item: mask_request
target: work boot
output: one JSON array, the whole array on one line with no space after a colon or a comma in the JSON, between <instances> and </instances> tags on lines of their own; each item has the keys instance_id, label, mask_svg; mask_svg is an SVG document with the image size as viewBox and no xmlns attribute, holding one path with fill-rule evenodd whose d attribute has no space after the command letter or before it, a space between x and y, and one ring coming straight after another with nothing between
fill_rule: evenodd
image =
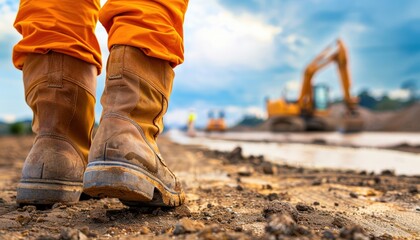
<instances>
[{"instance_id":1,"label":"work boot","mask_svg":"<svg viewBox=\"0 0 420 240\"><path fill-rule=\"evenodd\" d=\"M118 198L127 205L178 206L184 202L184 194L176 177L167 166L158 149L156 139L163 128L163 116L167 110L169 96L171 91L174 74L169 62L159 59L147 56L138 48L128 46L119 45L112 47L108 61L106 85L101 101L103 111L100 124L93 141L89 156L89 162L84 177L84 192L95 197L107 197Z\"/></svg>"},{"instance_id":2,"label":"work boot","mask_svg":"<svg viewBox=\"0 0 420 240\"><path fill-rule=\"evenodd\" d=\"M94 113L96 80L97 70L95 66L67 55L54 52L46 54L29 54L23 66L23 76L26 99L27 104L33 109L32 131L37 134L33 145L25 161L22 172L22 177L17 188L17 204L53 204L59 202L70 204L78 201L83 189L83 175L87 162L88 153L91 142L91 135L94 124Z\"/></svg>"}]
</instances>

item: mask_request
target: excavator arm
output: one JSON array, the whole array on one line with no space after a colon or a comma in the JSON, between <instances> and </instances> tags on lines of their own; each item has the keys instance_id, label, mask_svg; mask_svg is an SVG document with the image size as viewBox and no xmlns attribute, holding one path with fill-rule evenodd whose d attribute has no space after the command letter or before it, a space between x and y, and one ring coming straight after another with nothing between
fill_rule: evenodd
<instances>
[{"instance_id":1,"label":"excavator arm","mask_svg":"<svg viewBox=\"0 0 420 240\"><path fill-rule=\"evenodd\" d=\"M309 63L304 72L302 88L298 102L302 115L312 115L315 110L314 105L313 86L312 81L315 74L322 69L332 63L336 63L341 81L342 88L343 92L343 98L345 103L347 107L350 112L354 112L357 105L357 100L351 96L350 92L351 84L351 80L347 64L347 50L343 42L339 38L335 45L328 47L317 56Z\"/></svg>"}]
</instances>

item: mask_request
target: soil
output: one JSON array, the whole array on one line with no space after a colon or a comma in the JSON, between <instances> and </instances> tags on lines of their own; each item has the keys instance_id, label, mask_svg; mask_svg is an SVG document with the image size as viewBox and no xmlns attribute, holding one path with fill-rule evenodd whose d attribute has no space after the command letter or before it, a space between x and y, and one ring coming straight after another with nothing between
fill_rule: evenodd
<instances>
[{"instance_id":1,"label":"soil","mask_svg":"<svg viewBox=\"0 0 420 240\"><path fill-rule=\"evenodd\" d=\"M17 206L15 202L16 189L24 159L33 141L33 137L0 137L0 239L198 239L416 239L420 238L420 176L397 176L391 171L385 171L378 175L366 172L342 171L303 168L269 163L260 156L243 157L241 148L234 149L230 152L215 152L196 146L177 145L164 138L160 139L159 144L168 164L182 181L188 200L184 206L173 208L126 207L116 199L84 199L72 206L57 204L51 207L41 208L34 206Z\"/></svg>"},{"instance_id":2,"label":"soil","mask_svg":"<svg viewBox=\"0 0 420 240\"><path fill-rule=\"evenodd\" d=\"M393 111L373 111L367 108L358 106L358 111L363 122L363 130L375 132L377 131L390 132L420 132L420 126L419 122L420 116L420 102L417 102L407 107ZM346 111L346 108L344 104L339 103L332 105L329 109L329 114L326 120L330 122L334 126L338 124L343 115ZM229 129L229 131L239 132L260 131L269 131L270 127L270 121L266 121L256 127L246 126L235 126ZM335 128L330 129L334 130Z\"/></svg>"}]
</instances>

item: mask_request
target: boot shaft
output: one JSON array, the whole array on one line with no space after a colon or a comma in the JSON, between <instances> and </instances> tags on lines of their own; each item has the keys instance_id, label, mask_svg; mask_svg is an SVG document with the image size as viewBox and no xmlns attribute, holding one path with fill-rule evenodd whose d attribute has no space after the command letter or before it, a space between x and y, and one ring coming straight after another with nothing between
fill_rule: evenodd
<instances>
[{"instance_id":1,"label":"boot shaft","mask_svg":"<svg viewBox=\"0 0 420 240\"><path fill-rule=\"evenodd\" d=\"M28 55L23 68L23 76L26 101L33 111L33 117L32 130L38 137L43 136L48 136L63 137L69 140L86 161L91 141L91 135L94 124L94 114L96 79L97 70L95 66L75 58L60 53L52 52L47 54L32 54Z\"/></svg>"},{"instance_id":2,"label":"boot shaft","mask_svg":"<svg viewBox=\"0 0 420 240\"><path fill-rule=\"evenodd\" d=\"M108 63L106 86L101 99L101 103L103 107L103 115L110 113L119 113L132 119L140 125L148 141L157 152L158 150L155 142L157 137L163 130L163 116L166 112L168 107L168 102L172 86L174 75L172 68L167 61L147 56L139 49L128 46L114 46L111 51Z\"/></svg>"}]
</instances>

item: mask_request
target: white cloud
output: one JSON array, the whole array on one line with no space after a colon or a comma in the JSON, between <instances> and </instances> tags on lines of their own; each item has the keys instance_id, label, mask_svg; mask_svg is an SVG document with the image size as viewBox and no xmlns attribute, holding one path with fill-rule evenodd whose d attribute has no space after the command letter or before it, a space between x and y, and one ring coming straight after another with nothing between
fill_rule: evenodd
<instances>
[{"instance_id":1,"label":"white cloud","mask_svg":"<svg viewBox=\"0 0 420 240\"><path fill-rule=\"evenodd\" d=\"M175 109L170 111L165 115L164 119L165 125L170 126L181 127L186 125L187 124L188 116L190 112L188 109Z\"/></svg>"},{"instance_id":2,"label":"white cloud","mask_svg":"<svg viewBox=\"0 0 420 240\"><path fill-rule=\"evenodd\" d=\"M309 39L306 38L293 33L284 38L282 42L287 46L289 50L298 54L300 54L300 55L305 53L305 49L304 47L309 43L310 43Z\"/></svg>"},{"instance_id":3,"label":"white cloud","mask_svg":"<svg viewBox=\"0 0 420 240\"><path fill-rule=\"evenodd\" d=\"M16 121L16 115L12 114L3 114L0 118L5 122L7 123L11 123Z\"/></svg>"},{"instance_id":4,"label":"white cloud","mask_svg":"<svg viewBox=\"0 0 420 240\"><path fill-rule=\"evenodd\" d=\"M287 91L288 90L295 91L299 91L301 87L301 82L297 80L290 80L292 81L288 81L286 84Z\"/></svg>"},{"instance_id":5,"label":"white cloud","mask_svg":"<svg viewBox=\"0 0 420 240\"><path fill-rule=\"evenodd\" d=\"M385 93L386 91L383 89L376 88L371 90L370 91L371 95L375 98L378 99L382 97Z\"/></svg>"},{"instance_id":6,"label":"white cloud","mask_svg":"<svg viewBox=\"0 0 420 240\"><path fill-rule=\"evenodd\" d=\"M263 17L254 14L244 13L236 14L222 7L217 1L211 0L195 0L190 2L185 22L186 60L191 64L205 66L228 67L246 67L252 69L263 69L272 66L276 61L275 50L276 46L275 37L282 32L282 27L271 25L265 22Z\"/></svg>"},{"instance_id":7,"label":"white cloud","mask_svg":"<svg viewBox=\"0 0 420 240\"><path fill-rule=\"evenodd\" d=\"M11 6L4 0L0 0L0 40L9 39L9 41L11 36L16 38L19 36L17 32L13 27L13 25L16 14L15 10L13 10Z\"/></svg>"},{"instance_id":8,"label":"white cloud","mask_svg":"<svg viewBox=\"0 0 420 240\"><path fill-rule=\"evenodd\" d=\"M397 89L389 91L389 94L388 94L391 99L406 100L408 100L410 98L411 94L409 90L401 89Z\"/></svg>"}]
</instances>

